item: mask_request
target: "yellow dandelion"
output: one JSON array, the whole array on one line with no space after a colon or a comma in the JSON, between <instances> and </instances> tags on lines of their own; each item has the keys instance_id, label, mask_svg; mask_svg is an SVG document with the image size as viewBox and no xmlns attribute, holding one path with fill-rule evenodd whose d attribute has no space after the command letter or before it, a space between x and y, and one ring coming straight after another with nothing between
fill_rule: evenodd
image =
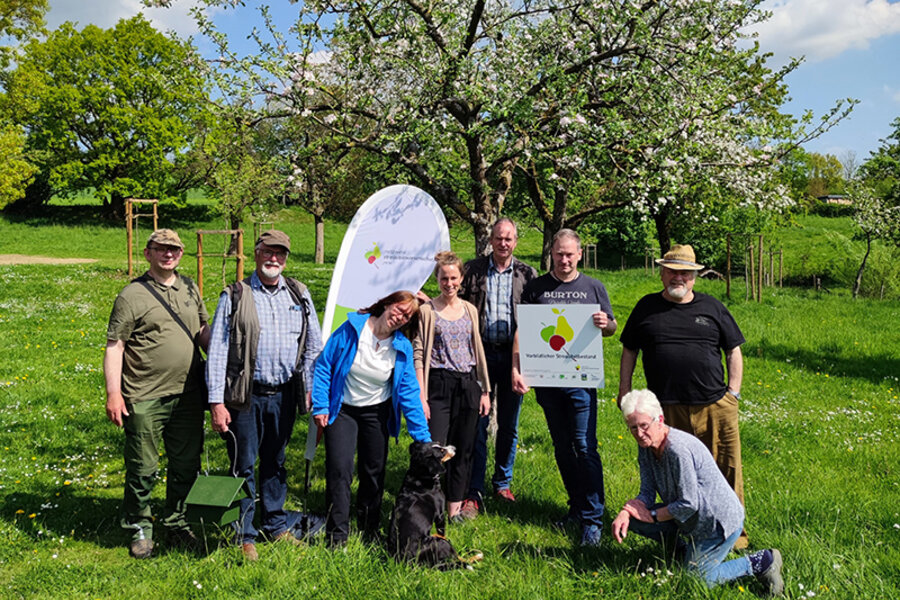
<instances>
[{"instance_id":1,"label":"yellow dandelion","mask_svg":"<svg viewBox=\"0 0 900 600\"><path fill-rule=\"evenodd\" d=\"M739 585L738 588L740 592L744 592L745 591L744 587Z\"/></svg>"},{"instance_id":2,"label":"yellow dandelion","mask_svg":"<svg viewBox=\"0 0 900 600\"><path fill-rule=\"evenodd\" d=\"M620 440L624 438L622 437L624 436L618 435L618 439L620 439Z\"/></svg>"},{"instance_id":3,"label":"yellow dandelion","mask_svg":"<svg viewBox=\"0 0 900 600\"><path fill-rule=\"evenodd\" d=\"M23 509L19 509L14 513L18 515L20 514L24 514L25 511Z\"/></svg>"},{"instance_id":4,"label":"yellow dandelion","mask_svg":"<svg viewBox=\"0 0 900 600\"><path fill-rule=\"evenodd\" d=\"M30 519L34 519L36 517L36 513L32 513L28 515L29 520Z\"/></svg>"},{"instance_id":5,"label":"yellow dandelion","mask_svg":"<svg viewBox=\"0 0 900 600\"><path fill-rule=\"evenodd\" d=\"M68 486L71 485L72 482L69 480L65 480L63 484L64 486Z\"/></svg>"}]
</instances>

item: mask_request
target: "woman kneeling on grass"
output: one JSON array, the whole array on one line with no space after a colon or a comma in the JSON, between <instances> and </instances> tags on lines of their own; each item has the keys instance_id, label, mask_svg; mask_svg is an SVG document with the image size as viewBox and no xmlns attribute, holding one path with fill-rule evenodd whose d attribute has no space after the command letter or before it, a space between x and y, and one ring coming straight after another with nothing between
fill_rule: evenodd
<instances>
[{"instance_id":1,"label":"woman kneeling on grass","mask_svg":"<svg viewBox=\"0 0 900 600\"><path fill-rule=\"evenodd\" d=\"M397 291L356 313L349 314L347 321L332 334L316 363L312 396L312 413L316 425L324 430L326 471L327 539L332 545L344 545L349 535L350 491L354 462L354 454L358 454L357 525L364 537L375 539L379 531L389 436L399 436L401 410L406 418L408 431L416 442L431 442L426 418L421 405L419 387L414 367L412 346L407 335L414 336L418 328L418 302L411 292Z\"/></svg>"},{"instance_id":2,"label":"woman kneeling on grass","mask_svg":"<svg viewBox=\"0 0 900 600\"><path fill-rule=\"evenodd\" d=\"M638 456L641 483L639 496L627 502L612 524L614 538L621 544L630 529L638 534L662 542L666 548L683 550L685 567L701 577L709 587L754 574L770 595L782 595L784 587L781 573L782 557L778 549L767 549L723 563L742 530L744 517L743 507L717 466L710 452L696 437L665 425L661 407L655 395L650 390L635 390L624 396L621 403L623 416L639 447ZM662 502L656 504L657 493Z\"/></svg>"},{"instance_id":3,"label":"woman kneeling on grass","mask_svg":"<svg viewBox=\"0 0 900 600\"><path fill-rule=\"evenodd\" d=\"M479 330L479 320L477 308L457 296L463 277L463 264L454 252L441 252L436 255L435 275L441 292L438 297L422 305L420 309L419 334L415 341L415 366L422 393L422 405L428 419L432 438L443 445L453 445L457 452L447 464L446 492L448 513L451 521L458 522L465 518L475 518L478 514L476 505L471 502L471 510L463 511L463 502L468 490L479 417L490 414L490 387L485 356Z\"/></svg>"}]
</instances>

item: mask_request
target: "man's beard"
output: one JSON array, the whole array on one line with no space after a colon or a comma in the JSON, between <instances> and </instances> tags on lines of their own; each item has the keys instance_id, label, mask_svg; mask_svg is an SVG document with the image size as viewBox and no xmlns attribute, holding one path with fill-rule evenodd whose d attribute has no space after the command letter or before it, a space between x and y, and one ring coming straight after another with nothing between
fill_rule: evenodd
<instances>
[{"instance_id":1,"label":"man's beard","mask_svg":"<svg viewBox=\"0 0 900 600\"><path fill-rule=\"evenodd\" d=\"M668 295L676 299L681 300L690 292L686 286L676 286L672 285L667 288Z\"/></svg>"},{"instance_id":2,"label":"man's beard","mask_svg":"<svg viewBox=\"0 0 900 600\"><path fill-rule=\"evenodd\" d=\"M284 268L282 265L278 264L264 263L260 269L261 273L267 278L272 279L276 279L282 272Z\"/></svg>"}]
</instances>

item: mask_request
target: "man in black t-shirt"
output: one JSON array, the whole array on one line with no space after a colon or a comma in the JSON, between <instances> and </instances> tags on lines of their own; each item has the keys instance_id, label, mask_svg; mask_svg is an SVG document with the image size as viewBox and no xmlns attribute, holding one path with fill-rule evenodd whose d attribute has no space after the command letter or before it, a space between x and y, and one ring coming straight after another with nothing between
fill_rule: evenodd
<instances>
[{"instance_id":1,"label":"man in black t-shirt","mask_svg":"<svg viewBox=\"0 0 900 600\"><path fill-rule=\"evenodd\" d=\"M563 522L579 522L582 529L581 546L599 546L605 502L602 465L597 449L596 425L597 413L597 400L596 389L576 388L535 388L536 401L543 409L553 443L556 461L569 498L569 512ZM550 272L529 282L523 291L521 304L592 304L601 307L593 316L593 325L602 330L602 336L611 336L616 330L617 326L605 287L600 281L579 273L576 266L582 255L580 237L571 229L562 229L554 236L552 248L553 268ZM514 391L522 395L529 390L520 372L518 330L513 343L512 383Z\"/></svg>"},{"instance_id":2,"label":"man in black t-shirt","mask_svg":"<svg viewBox=\"0 0 900 600\"><path fill-rule=\"evenodd\" d=\"M693 248L688 245L676 245L656 262L661 265L662 292L643 296L629 317L621 335L623 350L620 368L619 400L630 391L638 354L643 351L643 366L648 388L654 392L662 405L666 424L696 435L708 447L722 472L743 504L744 500L738 413L743 364L740 346L745 340L732 315L719 300L693 290L697 271L704 267L696 263ZM748 543L743 532L735 547L744 548ZM723 352L727 371L727 384L722 363Z\"/></svg>"}]
</instances>

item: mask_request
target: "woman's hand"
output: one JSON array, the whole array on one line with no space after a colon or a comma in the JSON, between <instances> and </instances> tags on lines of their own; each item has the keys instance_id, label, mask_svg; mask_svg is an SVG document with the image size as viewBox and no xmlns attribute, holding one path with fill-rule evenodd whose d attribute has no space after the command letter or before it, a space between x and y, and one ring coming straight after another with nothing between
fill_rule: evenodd
<instances>
[{"instance_id":1,"label":"woman's hand","mask_svg":"<svg viewBox=\"0 0 900 600\"><path fill-rule=\"evenodd\" d=\"M489 415L491 407L490 394L486 392L481 394L479 411L479 415L483 417Z\"/></svg>"},{"instance_id":2,"label":"woman's hand","mask_svg":"<svg viewBox=\"0 0 900 600\"><path fill-rule=\"evenodd\" d=\"M430 421L430 408L429 404L427 400L423 398L421 401L424 414L425 414L426 421Z\"/></svg>"},{"instance_id":3,"label":"woman's hand","mask_svg":"<svg viewBox=\"0 0 900 600\"><path fill-rule=\"evenodd\" d=\"M318 414L313 416L314 423L316 424L318 428L323 429L327 428L329 416L326 412L325 414Z\"/></svg>"},{"instance_id":4,"label":"woman's hand","mask_svg":"<svg viewBox=\"0 0 900 600\"><path fill-rule=\"evenodd\" d=\"M620 545L624 540L626 538L631 516L628 510L623 508L612 523L612 530L614 538Z\"/></svg>"}]
</instances>

